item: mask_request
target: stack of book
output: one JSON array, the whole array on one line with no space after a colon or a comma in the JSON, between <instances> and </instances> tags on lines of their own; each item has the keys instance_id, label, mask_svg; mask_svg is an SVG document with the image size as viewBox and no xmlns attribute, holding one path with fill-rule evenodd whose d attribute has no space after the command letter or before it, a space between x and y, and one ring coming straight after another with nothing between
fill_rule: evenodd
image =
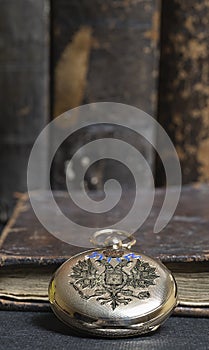
<instances>
[{"instance_id":1,"label":"stack of book","mask_svg":"<svg viewBox=\"0 0 209 350\"><path fill-rule=\"evenodd\" d=\"M175 314L209 316L209 185L195 185L183 187L180 200L174 216L166 227L158 234L153 233L154 223L159 212L165 193L164 189L157 190L153 207L150 216L136 234L137 242L134 251L142 252L159 259L173 272L177 283L179 303L175 310ZM28 196L24 194L20 199L9 222L2 232L0 240L0 307L6 309L49 309L48 295L48 284L52 274L60 264L73 255L87 249L64 243L53 236L42 227L32 210ZM70 212L75 220L83 220L79 208L74 208L68 199L68 195L64 192L55 192L54 196L59 206L64 213ZM47 196L43 194L43 206L47 205ZM124 198L122 205L123 210L127 202ZM127 192L126 196L132 196L132 192ZM105 215L105 220L109 219Z\"/></svg>"}]
</instances>

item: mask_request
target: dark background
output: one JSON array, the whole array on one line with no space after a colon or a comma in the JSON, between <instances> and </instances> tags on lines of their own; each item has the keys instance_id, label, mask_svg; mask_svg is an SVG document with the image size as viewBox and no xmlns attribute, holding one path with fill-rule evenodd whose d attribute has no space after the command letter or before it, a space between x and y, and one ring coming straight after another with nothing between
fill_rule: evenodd
<instances>
[{"instance_id":1,"label":"dark background","mask_svg":"<svg viewBox=\"0 0 209 350\"><path fill-rule=\"evenodd\" d=\"M34 141L44 126L54 118L69 109L87 103L103 101L119 102L137 106L157 119L168 133L176 147L182 166L183 183L188 184L192 182L208 182L209 177L209 0L29 0L0 0L0 230L5 224L20 193L26 191L26 173L28 157ZM151 336L120 340L84 339L72 334L50 313L1 311L0 316L1 331L0 342L0 349L29 349L33 348L52 349L99 349L181 349L208 349L208 319L171 317L159 331ZM65 189L65 167L75 150L90 140L102 137L117 136L132 142L146 157L154 173L156 186L165 186L165 178L162 165L154 151L150 147L123 130L115 130L112 125L108 127L93 127L82 131L65 142L56 154L51 173L51 181L53 189ZM117 175L112 163L103 161L98 163L88 171L86 178L86 187L91 190L102 189L106 178ZM125 169L120 171L120 179L123 184L127 184L127 175Z\"/></svg>"},{"instance_id":2,"label":"dark background","mask_svg":"<svg viewBox=\"0 0 209 350\"><path fill-rule=\"evenodd\" d=\"M153 116L160 122L168 133L175 145L182 165L183 183L187 184L196 181L207 182L209 178L209 56L209 4L207 0L193 0L189 1L173 0L168 1L148 0L63 0L0 0L0 179L1 221L5 222L19 193L26 191L26 173L28 157L34 141L42 128L48 122L68 109L87 103L103 101L121 102L139 107ZM106 136L113 136L120 131L110 128L89 128L67 141L58 151L53 164L51 181L54 189L65 189L65 165L76 149L87 141ZM112 163L100 162L89 170L86 179L88 189L101 189L107 173L111 172L115 176ZM152 149L146 145L144 152L155 175L156 186L162 186L166 183L162 165ZM126 174L121 173L121 181L126 183ZM129 141L133 136L126 134L122 138ZM140 141L135 140L136 146L141 149Z\"/></svg>"}]
</instances>

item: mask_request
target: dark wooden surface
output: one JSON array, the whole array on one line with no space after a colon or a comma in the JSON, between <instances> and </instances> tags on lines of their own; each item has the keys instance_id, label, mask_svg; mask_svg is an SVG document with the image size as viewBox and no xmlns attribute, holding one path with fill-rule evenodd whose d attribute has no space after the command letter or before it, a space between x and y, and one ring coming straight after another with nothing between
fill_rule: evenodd
<instances>
[{"instance_id":1,"label":"dark wooden surface","mask_svg":"<svg viewBox=\"0 0 209 350\"><path fill-rule=\"evenodd\" d=\"M0 0L0 30L1 34L0 49L0 201L7 202L10 206L13 192L24 191L27 189L26 182L26 173L28 158L31 149L36 137L47 121L48 117L48 71L49 49L49 0L9 0L11 1Z\"/></svg>"},{"instance_id":2,"label":"dark wooden surface","mask_svg":"<svg viewBox=\"0 0 209 350\"><path fill-rule=\"evenodd\" d=\"M159 91L159 120L171 138L175 145L182 164L183 182L188 183L195 181L209 181L209 175L209 88L209 29L208 31L209 6L207 0L194 0L188 1L176 0L166 1L162 1L161 48L161 57ZM162 185L162 168L158 178L158 184Z\"/></svg>"}]
</instances>

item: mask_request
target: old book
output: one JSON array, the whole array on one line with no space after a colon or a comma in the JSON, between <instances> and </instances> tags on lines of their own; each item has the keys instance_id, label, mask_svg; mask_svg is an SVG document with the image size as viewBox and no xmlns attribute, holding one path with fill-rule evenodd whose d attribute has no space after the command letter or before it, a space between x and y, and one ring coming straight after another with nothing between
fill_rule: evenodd
<instances>
[{"instance_id":1,"label":"old book","mask_svg":"<svg viewBox=\"0 0 209 350\"><path fill-rule=\"evenodd\" d=\"M69 109L79 106L84 103L89 103L97 101L111 101L125 103L138 107L151 114L156 116L157 98L157 83L159 58L160 10L160 0L131 0L127 2L120 0L114 2L110 0L103 2L96 0L90 1L86 0L80 1L52 0L51 5L51 10L53 14L51 23L53 44L52 51L52 65L54 85L53 90L54 94L53 107L55 117Z\"/></svg>"},{"instance_id":2,"label":"old book","mask_svg":"<svg viewBox=\"0 0 209 350\"><path fill-rule=\"evenodd\" d=\"M27 183L26 179L28 158L34 142L39 133L46 123L48 118L48 107L49 57L49 1L45 0L27 1L23 0L15 1L8 1L0 0L0 29L1 33L0 50L0 104L1 108L0 129L0 167L1 171L0 192L0 206L9 207L13 207L13 195L14 191L24 192L27 188ZM46 162L44 156L41 156L43 165L40 170L40 179L44 183L46 169ZM1 214L0 220L5 221L6 211L3 218Z\"/></svg>"},{"instance_id":3,"label":"old book","mask_svg":"<svg viewBox=\"0 0 209 350\"><path fill-rule=\"evenodd\" d=\"M209 15L208 0L202 0L198 2L195 0L186 1L178 0L171 0L169 1L162 1L161 44L161 58L159 84L159 121L168 133L176 147L181 162L182 168L183 182L186 184L196 181L203 182L208 182L209 176L209 164L208 160L209 142L209 122L208 107L209 91L208 87L209 83L209 75L205 72L209 72L209 47L208 24L205 20ZM158 177L162 180L162 175Z\"/></svg>"},{"instance_id":4,"label":"old book","mask_svg":"<svg viewBox=\"0 0 209 350\"><path fill-rule=\"evenodd\" d=\"M180 201L175 214L169 224L158 234L153 233L154 222L158 214L165 194L165 190L157 190L153 207L151 214L143 226L136 234L137 242L135 251L144 251L148 255L158 258L173 272L177 282L179 293L179 304L175 312L183 314L209 315L209 236L208 232L209 226L209 213L208 209L209 197L209 185L195 185L183 188ZM49 280L52 274L59 265L71 256L86 249L70 245L58 240L44 229L36 218L26 193L19 201L12 217L2 234L0 244L0 262L1 266L0 275L0 292L1 308L41 308L45 309L49 307L47 296L47 289ZM68 194L64 192L55 192L54 196L59 206L65 213L82 222L85 218L85 214L80 212L69 200ZM127 199L134 194L128 191L120 204L122 213L127 206ZM40 205L47 206L47 197L46 192ZM112 218L106 215L105 220ZM91 218L91 226L94 224Z\"/></svg>"},{"instance_id":5,"label":"old book","mask_svg":"<svg viewBox=\"0 0 209 350\"><path fill-rule=\"evenodd\" d=\"M157 91L159 56L160 12L160 0L131 0L127 1L121 0L114 1L86 0L79 1L53 0L51 6L52 49L51 53L52 65L52 79L53 83L52 90L53 97L52 104L53 115L56 117L67 110L87 103L98 102L117 102L135 106L156 117L157 111ZM65 165L79 147L85 144L85 140L92 140L105 137L121 138L139 148L152 169L154 169L154 155L153 150L149 143L145 143L140 137L136 138L127 131L115 126L103 127L97 125L80 130L71 138L66 139L55 156L52 177L53 188L57 190L65 189ZM99 162L89 170L87 182L89 188L98 189L102 187L105 180L105 173L112 173L112 162L103 160ZM80 164L85 156L85 150L79 149ZM72 185L80 189L80 184L75 178ZM124 167L120 172L122 177L126 176ZM146 132L148 127L142 126ZM130 114L127 119L132 119Z\"/></svg>"}]
</instances>

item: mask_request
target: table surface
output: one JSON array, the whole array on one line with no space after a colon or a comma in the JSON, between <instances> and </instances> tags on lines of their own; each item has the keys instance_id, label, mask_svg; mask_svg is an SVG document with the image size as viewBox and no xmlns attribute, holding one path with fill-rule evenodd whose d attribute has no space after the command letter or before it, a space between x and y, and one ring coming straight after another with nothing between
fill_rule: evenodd
<instances>
[{"instance_id":1,"label":"table surface","mask_svg":"<svg viewBox=\"0 0 209 350\"><path fill-rule=\"evenodd\" d=\"M184 349L188 350L192 349L199 350L209 350L209 318L170 317L163 326L154 333L150 335L124 339L101 339L81 337L77 335L55 317L52 312L44 312L0 311L0 349L10 350L11 349L20 350L35 349L50 349L95 350L147 350L165 349L167 350L178 349Z\"/></svg>"}]
</instances>

